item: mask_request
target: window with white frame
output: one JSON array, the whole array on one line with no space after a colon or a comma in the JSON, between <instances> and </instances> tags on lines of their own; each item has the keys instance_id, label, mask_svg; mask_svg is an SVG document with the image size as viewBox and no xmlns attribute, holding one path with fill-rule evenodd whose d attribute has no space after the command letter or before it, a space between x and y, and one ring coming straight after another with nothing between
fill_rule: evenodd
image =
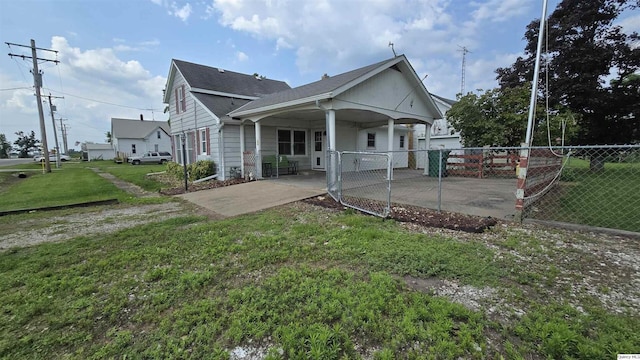
<instances>
[{"instance_id":1,"label":"window with white frame","mask_svg":"<svg viewBox=\"0 0 640 360\"><path fill-rule=\"evenodd\" d=\"M376 144L375 146L376 134L374 133L367 133L367 147L370 148L375 148Z\"/></svg>"},{"instance_id":2,"label":"window with white frame","mask_svg":"<svg viewBox=\"0 0 640 360\"><path fill-rule=\"evenodd\" d=\"M181 136L179 135L175 135L174 138L174 142L176 155L176 159L177 163L181 164L183 163L182 154L182 147Z\"/></svg>"},{"instance_id":3,"label":"window with white frame","mask_svg":"<svg viewBox=\"0 0 640 360\"><path fill-rule=\"evenodd\" d=\"M157 132L157 139L161 139L161 132L159 129Z\"/></svg>"},{"instance_id":4,"label":"window with white frame","mask_svg":"<svg viewBox=\"0 0 640 360\"><path fill-rule=\"evenodd\" d=\"M136 154L136 144L132 144L131 146L131 150L132 154Z\"/></svg>"},{"instance_id":5,"label":"window with white frame","mask_svg":"<svg viewBox=\"0 0 640 360\"><path fill-rule=\"evenodd\" d=\"M399 148L400 147L402 149L406 148L405 147L405 136L403 135L401 135L399 140L400 140Z\"/></svg>"},{"instance_id":6,"label":"window with white frame","mask_svg":"<svg viewBox=\"0 0 640 360\"><path fill-rule=\"evenodd\" d=\"M176 114L186 111L186 103L185 90L185 86L183 85L175 89L176 101Z\"/></svg>"},{"instance_id":7,"label":"window with white frame","mask_svg":"<svg viewBox=\"0 0 640 360\"><path fill-rule=\"evenodd\" d=\"M280 129L277 131L278 153L284 155L306 155L306 130L300 130Z\"/></svg>"},{"instance_id":8,"label":"window with white frame","mask_svg":"<svg viewBox=\"0 0 640 360\"><path fill-rule=\"evenodd\" d=\"M200 132L200 137L199 137L201 144L200 146L201 154L206 154L207 152L207 144L206 129L201 129Z\"/></svg>"}]
</instances>

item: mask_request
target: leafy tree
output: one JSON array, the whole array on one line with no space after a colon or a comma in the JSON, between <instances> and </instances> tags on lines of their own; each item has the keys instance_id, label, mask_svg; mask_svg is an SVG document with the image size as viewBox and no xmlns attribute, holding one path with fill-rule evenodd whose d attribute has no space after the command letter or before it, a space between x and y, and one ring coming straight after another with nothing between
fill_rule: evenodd
<instances>
[{"instance_id":1,"label":"leafy tree","mask_svg":"<svg viewBox=\"0 0 640 360\"><path fill-rule=\"evenodd\" d=\"M501 89L500 88L489 90L480 95L471 92L459 99L446 114L449 121L454 128L460 131L465 146L472 147L480 147L485 145L514 147L519 146L525 140L530 96L529 84L516 87ZM535 116L535 128L534 145L547 145L549 136L553 146L562 135L561 123L567 124L565 138L571 137L576 131L574 116L571 112L564 108L550 109L549 124L550 135L548 131L544 107L539 103Z\"/></svg>"},{"instance_id":2,"label":"leafy tree","mask_svg":"<svg viewBox=\"0 0 640 360\"><path fill-rule=\"evenodd\" d=\"M563 0L548 18L548 49L547 56L549 76L548 89L552 105L564 105L579 115L580 130L574 142L578 144L609 144L636 143L640 141L640 79L636 75L640 67L640 47L633 45L640 37L637 33L625 34L614 22L622 12L640 6L640 0ZM517 87L532 79L538 34L539 20L535 20L527 26L525 34L526 41L525 58L519 57L511 67L497 69L497 77L502 89ZM614 80L607 84L606 79L612 76Z\"/></svg>"},{"instance_id":3,"label":"leafy tree","mask_svg":"<svg viewBox=\"0 0 640 360\"><path fill-rule=\"evenodd\" d=\"M41 142L37 139L36 139L34 131L31 131L29 135L25 135L23 131L20 131L15 133L19 137L14 143L19 151L19 158L25 158L29 157L29 152L39 149L37 144Z\"/></svg>"},{"instance_id":4,"label":"leafy tree","mask_svg":"<svg viewBox=\"0 0 640 360\"><path fill-rule=\"evenodd\" d=\"M110 131L107 131L105 134L107 143L111 144L112 142L112 135Z\"/></svg>"},{"instance_id":5,"label":"leafy tree","mask_svg":"<svg viewBox=\"0 0 640 360\"><path fill-rule=\"evenodd\" d=\"M0 133L0 158L5 158L5 159L9 157L9 154L12 148L10 143L8 142L5 134L4 133Z\"/></svg>"}]
</instances>

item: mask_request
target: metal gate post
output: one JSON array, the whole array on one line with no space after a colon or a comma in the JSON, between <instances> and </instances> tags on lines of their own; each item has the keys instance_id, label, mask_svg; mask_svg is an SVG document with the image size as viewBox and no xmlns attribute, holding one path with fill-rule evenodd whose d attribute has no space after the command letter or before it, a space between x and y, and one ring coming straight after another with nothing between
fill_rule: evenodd
<instances>
[{"instance_id":1,"label":"metal gate post","mask_svg":"<svg viewBox=\"0 0 640 360\"><path fill-rule=\"evenodd\" d=\"M442 187L442 174L443 176L442 167L442 149L439 149L439 153L438 158L439 165L438 184L438 194L437 207L437 211L440 212L441 210Z\"/></svg>"}]
</instances>

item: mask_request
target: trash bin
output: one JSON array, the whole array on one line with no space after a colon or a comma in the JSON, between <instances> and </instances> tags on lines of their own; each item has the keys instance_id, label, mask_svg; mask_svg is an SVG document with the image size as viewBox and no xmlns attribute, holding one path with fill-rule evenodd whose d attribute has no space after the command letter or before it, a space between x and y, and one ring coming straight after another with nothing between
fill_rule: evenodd
<instances>
[{"instance_id":1,"label":"trash bin","mask_svg":"<svg viewBox=\"0 0 640 360\"><path fill-rule=\"evenodd\" d=\"M440 165L439 160L439 156L442 155L442 176L446 178L447 174L446 167L448 158L450 151L429 150L428 153L428 158L429 162L428 167L428 175L431 177L439 177L439 167Z\"/></svg>"}]
</instances>

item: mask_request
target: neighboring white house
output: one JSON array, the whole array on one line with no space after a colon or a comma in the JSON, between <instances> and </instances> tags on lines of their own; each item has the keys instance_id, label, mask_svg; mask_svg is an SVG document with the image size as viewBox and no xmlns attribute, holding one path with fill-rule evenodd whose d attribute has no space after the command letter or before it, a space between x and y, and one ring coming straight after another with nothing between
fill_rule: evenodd
<instances>
[{"instance_id":1,"label":"neighboring white house","mask_svg":"<svg viewBox=\"0 0 640 360\"><path fill-rule=\"evenodd\" d=\"M427 132L426 126L419 124L415 126L414 135L414 139L417 149L427 149L427 143L429 144L428 149L435 149L443 148L450 149L457 149L462 148L462 144L460 132L455 130L448 122L446 117L446 113L456 101L433 94L431 94L437 105L440 111L445 116L441 119L435 120L429 132Z\"/></svg>"},{"instance_id":2,"label":"neighboring white house","mask_svg":"<svg viewBox=\"0 0 640 360\"><path fill-rule=\"evenodd\" d=\"M435 101L428 92L404 55L400 56L334 76L324 76L321 80L291 89L286 83L175 60L171 64L164 100L170 107L171 132L176 149L176 160L180 162L181 134L185 135L188 162L201 158L210 158L219 165L219 178L226 179L233 168L238 168L246 175L245 167L267 155L286 155L289 160L297 161L299 169L326 170L326 150L351 151L383 151L408 149L409 128L405 124L424 124L429 132L431 124L442 116ZM394 167L407 167L407 153L393 157ZM251 167L257 177L261 177L261 166Z\"/></svg>"},{"instance_id":3,"label":"neighboring white house","mask_svg":"<svg viewBox=\"0 0 640 360\"><path fill-rule=\"evenodd\" d=\"M113 160L115 156L115 152L112 144L87 143L83 145L83 147L87 154L86 161L100 160Z\"/></svg>"},{"instance_id":4,"label":"neighboring white house","mask_svg":"<svg viewBox=\"0 0 640 360\"><path fill-rule=\"evenodd\" d=\"M123 158L143 154L148 151L161 151L174 153L173 152L168 121L152 121L144 120L141 114L140 120L130 119L111 118L111 123L112 145L116 155Z\"/></svg>"}]
</instances>

